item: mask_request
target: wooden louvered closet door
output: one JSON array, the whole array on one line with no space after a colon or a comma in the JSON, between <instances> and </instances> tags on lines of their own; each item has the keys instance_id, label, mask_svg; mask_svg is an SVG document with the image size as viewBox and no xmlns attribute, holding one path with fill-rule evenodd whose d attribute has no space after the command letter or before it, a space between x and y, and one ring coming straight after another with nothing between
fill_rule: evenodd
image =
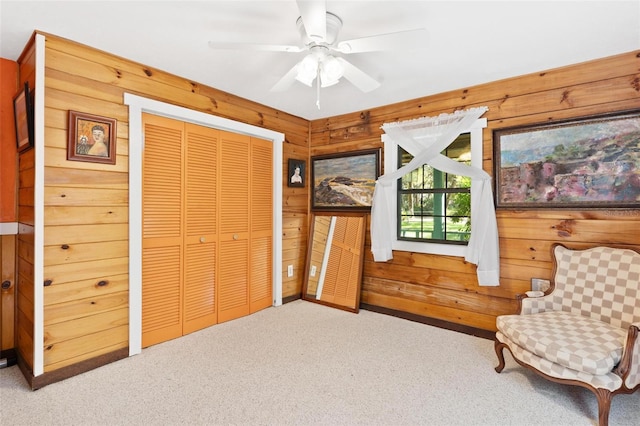
<instances>
[{"instance_id":1,"label":"wooden louvered closet door","mask_svg":"<svg viewBox=\"0 0 640 426\"><path fill-rule=\"evenodd\" d=\"M144 135L142 209L143 214L142 237L142 347L147 346L174 338L182 335L183 297L182 277L183 273L183 191L184 123L156 116L143 115Z\"/></svg>"},{"instance_id":2,"label":"wooden louvered closet door","mask_svg":"<svg viewBox=\"0 0 640 426\"><path fill-rule=\"evenodd\" d=\"M215 298L217 250L218 238L217 232L218 154L219 132L215 129L185 123L186 136L185 173L185 220L184 275L184 300L183 335L217 323L216 302Z\"/></svg>"},{"instance_id":3,"label":"wooden louvered closet door","mask_svg":"<svg viewBox=\"0 0 640 426\"><path fill-rule=\"evenodd\" d=\"M251 216L250 289L250 314L273 305L272 275L273 243L273 195L272 186L273 172L272 168L273 160L273 147L271 142L251 137Z\"/></svg>"},{"instance_id":4,"label":"wooden louvered closet door","mask_svg":"<svg viewBox=\"0 0 640 426\"><path fill-rule=\"evenodd\" d=\"M147 346L181 336L216 323L215 276L218 238L217 233L217 214L218 130L151 115L143 115L145 142L143 162L143 185L142 328L142 347Z\"/></svg>"},{"instance_id":5,"label":"wooden louvered closet door","mask_svg":"<svg viewBox=\"0 0 640 426\"><path fill-rule=\"evenodd\" d=\"M247 136L221 131L220 162L221 170L220 217L220 257L219 270L220 284L218 321L223 322L249 314L249 240L250 218L249 219L251 173L249 161L250 156L251 138Z\"/></svg>"},{"instance_id":6,"label":"wooden louvered closet door","mask_svg":"<svg viewBox=\"0 0 640 426\"><path fill-rule=\"evenodd\" d=\"M272 233L273 215L272 176L273 148L269 141L151 115L143 114L145 141L143 160L143 174L142 347L177 337L214 324L244 316L272 305Z\"/></svg>"},{"instance_id":7,"label":"wooden louvered closet door","mask_svg":"<svg viewBox=\"0 0 640 426\"><path fill-rule=\"evenodd\" d=\"M221 132L221 144L220 148L221 166L220 223L219 304L218 321L222 322L244 316L272 305L272 213L273 209L272 186L272 144L265 140L227 132Z\"/></svg>"}]
</instances>

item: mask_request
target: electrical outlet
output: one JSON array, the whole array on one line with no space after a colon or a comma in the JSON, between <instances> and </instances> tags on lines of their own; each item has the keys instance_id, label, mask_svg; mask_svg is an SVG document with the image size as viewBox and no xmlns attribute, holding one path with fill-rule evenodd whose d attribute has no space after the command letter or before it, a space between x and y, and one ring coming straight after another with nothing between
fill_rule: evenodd
<instances>
[{"instance_id":1,"label":"electrical outlet","mask_svg":"<svg viewBox=\"0 0 640 426\"><path fill-rule=\"evenodd\" d=\"M288 265L287 270L287 275L288 277L292 277L294 272L293 267L293 265Z\"/></svg>"},{"instance_id":2,"label":"electrical outlet","mask_svg":"<svg viewBox=\"0 0 640 426\"><path fill-rule=\"evenodd\" d=\"M531 287L532 291L546 291L550 286L550 281L545 279L536 278L532 278L531 281Z\"/></svg>"}]
</instances>

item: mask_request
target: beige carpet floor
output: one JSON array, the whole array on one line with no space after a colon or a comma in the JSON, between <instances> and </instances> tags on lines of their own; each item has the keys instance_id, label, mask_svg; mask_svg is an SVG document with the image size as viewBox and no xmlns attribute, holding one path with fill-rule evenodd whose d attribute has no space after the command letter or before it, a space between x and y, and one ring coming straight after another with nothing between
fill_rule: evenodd
<instances>
[{"instance_id":1,"label":"beige carpet floor","mask_svg":"<svg viewBox=\"0 0 640 426\"><path fill-rule=\"evenodd\" d=\"M299 300L277 308L270 308L248 317L217 325L181 338L144 349L142 353L32 392L16 366L0 370L0 425L382 425L597 425L597 403L594 395L585 389L551 383L518 366L507 353L507 368L499 375L493 370L497 362L492 341L364 310L355 314ZM632 395L618 395L613 400L610 425L640 425L640 392Z\"/></svg>"}]
</instances>

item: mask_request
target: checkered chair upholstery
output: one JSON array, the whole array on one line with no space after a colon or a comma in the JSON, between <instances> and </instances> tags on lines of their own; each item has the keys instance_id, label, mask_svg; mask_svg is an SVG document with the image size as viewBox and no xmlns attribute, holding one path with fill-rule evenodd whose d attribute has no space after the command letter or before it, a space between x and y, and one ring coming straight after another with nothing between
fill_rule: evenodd
<instances>
[{"instance_id":1,"label":"checkered chair upholstery","mask_svg":"<svg viewBox=\"0 0 640 426\"><path fill-rule=\"evenodd\" d=\"M503 349L507 347L518 363L533 370L554 381L586 387L594 392L598 398L600 426L606 425L612 396L618 393L631 393L640 388L640 262L640 254L633 250L607 247L597 247L584 250L573 250L557 243L552 249L554 264L553 286L541 297L522 297L520 313L516 315L505 315L497 317L496 350L500 364L496 369L499 373L505 367Z\"/></svg>"}]
</instances>

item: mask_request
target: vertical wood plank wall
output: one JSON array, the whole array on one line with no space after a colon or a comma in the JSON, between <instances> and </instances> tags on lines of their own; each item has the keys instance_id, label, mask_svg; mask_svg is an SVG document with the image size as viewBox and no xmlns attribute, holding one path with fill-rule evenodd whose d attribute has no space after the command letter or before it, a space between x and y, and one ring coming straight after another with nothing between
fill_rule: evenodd
<instances>
[{"instance_id":1,"label":"vertical wood plank wall","mask_svg":"<svg viewBox=\"0 0 640 426\"><path fill-rule=\"evenodd\" d=\"M309 122L308 121L59 37L45 34L45 141L44 202L44 278L53 282L45 291L45 372L70 365L126 346L128 271L128 108L122 103L125 91L284 133L283 178L283 298L296 298L301 292L308 231L309 187L287 187L287 164L289 158L308 160L314 155L381 147L380 124L486 104L489 127L484 132L484 168L492 175L493 159L492 131L500 128L640 108L640 51L430 96L360 112ZM640 247L640 210L595 210L498 211L501 252L501 287L478 287L474 267L458 258L395 251L394 261L373 263L367 234L362 299L363 303L488 330L495 330L495 316L516 310L515 295L528 289L531 277L550 278L549 244L559 241L578 247L607 243ZM68 110L87 112L117 119L117 162L115 166L66 160ZM18 267L21 288L18 309L17 346L25 360L32 363L33 303L33 234L19 234ZM33 226L33 149L19 156L18 222ZM34 81L33 47L19 59L20 79ZM294 265L294 277L285 276L289 264ZM106 277L110 284L98 287L97 283Z\"/></svg>"},{"instance_id":2,"label":"vertical wood plank wall","mask_svg":"<svg viewBox=\"0 0 640 426\"><path fill-rule=\"evenodd\" d=\"M614 244L640 248L640 210L573 210L551 209L530 211L498 210L501 258L501 285L497 287L478 287L475 275L475 266L464 262L462 258L437 256L406 252L394 252L394 259L385 263L373 263L368 232L362 295L362 303L487 330L495 330L495 317L500 314L509 313L517 308L514 296L529 289L531 277L551 278L550 244L561 241L572 247L582 247L599 244ZM483 168L493 176L493 154L492 131L502 128L640 108L640 50L616 56L448 92L360 112L312 121L310 156L361 149L382 147L380 126L384 123L452 112L456 110L485 105L490 109L484 116L488 119L488 127L484 132Z\"/></svg>"},{"instance_id":3,"label":"vertical wood plank wall","mask_svg":"<svg viewBox=\"0 0 640 426\"><path fill-rule=\"evenodd\" d=\"M15 337L16 349L30 369L33 365L34 311L34 235L33 231L34 223L35 158L35 150L31 149L19 154L18 161L17 220L19 225L17 238L16 265L17 280L16 284L17 292L16 324ZM27 81L30 88L35 88L35 47L33 43L26 47L18 61L18 80L21 87Z\"/></svg>"},{"instance_id":4,"label":"vertical wood plank wall","mask_svg":"<svg viewBox=\"0 0 640 426\"><path fill-rule=\"evenodd\" d=\"M48 372L123 348L128 345L128 108L123 103L123 93L128 92L284 133L286 138L283 150L284 171L289 157L306 159L308 155L308 121L234 96L56 36L44 34L46 38L45 53L45 137L44 206L44 278L52 282L45 290L45 332L44 371ZM110 165L66 160L69 109L117 119L116 165ZM293 277L283 276L283 298L295 297L301 293L307 230L307 188L289 189L284 184L283 203L283 271L289 263L295 265ZM29 348L25 347L22 355L30 358ZM21 182L20 193L30 190ZM99 281L108 281L108 285L98 286Z\"/></svg>"}]
</instances>

